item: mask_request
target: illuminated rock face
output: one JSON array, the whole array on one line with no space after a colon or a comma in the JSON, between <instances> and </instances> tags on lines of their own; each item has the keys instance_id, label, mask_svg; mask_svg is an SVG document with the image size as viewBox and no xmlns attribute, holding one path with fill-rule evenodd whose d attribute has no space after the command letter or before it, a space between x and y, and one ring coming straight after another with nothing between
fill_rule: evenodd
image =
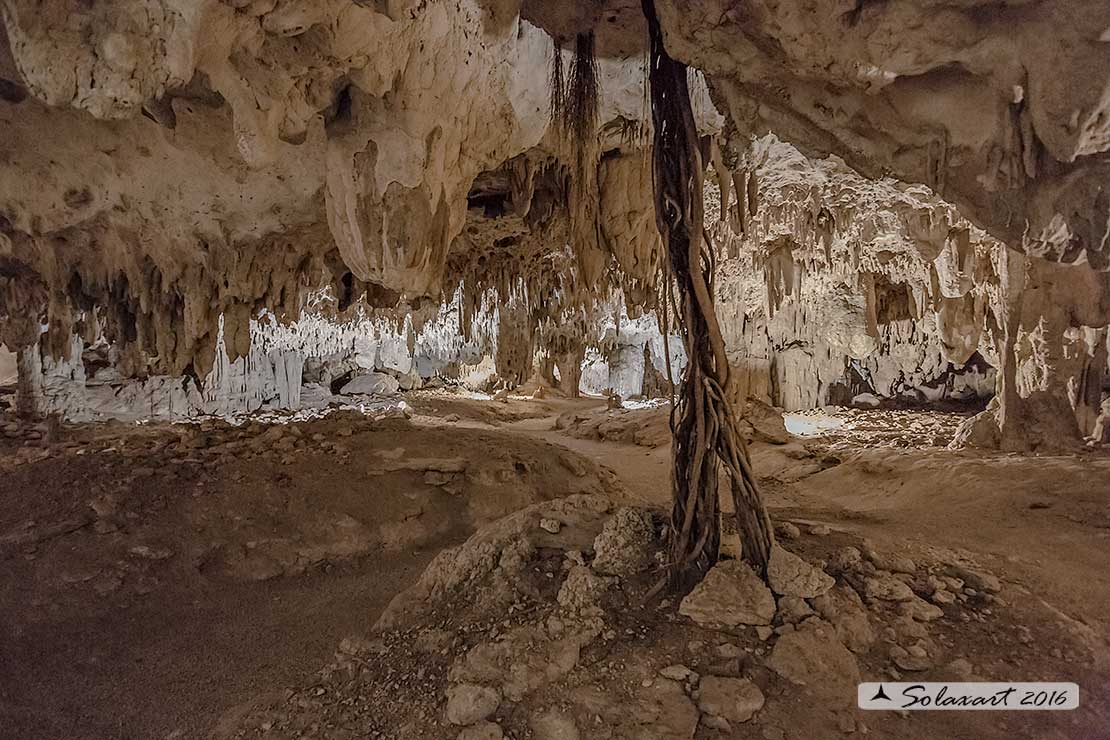
<instances>
[{"instance_id":1,"label":"illuminated rock face","mask_svg":"<svg viewBox=\"0 0 1110 740\"><path fill-rule=\"evenodd\" d=\"M74 339L112 341L120 376L208 378L215 367L261 367L249 322L267 309L283 322L300 316L308 290L330 284L342 307L446 302L462 288L459 318L465 342L489 289L531 323L514 333L511 375L525 372L523 338L561 336L557 356L575 359L616 288L631 308L652 307L660 258L648 166L642 18L637 1L462 0L454 3L255 0L0 1L0 342L15 351L40 346L46 374L74 367ZM1034 406L1086 433L1095 425L1106 367L1110 250L1110 6L1096 0L802 3L798 0L656 0L671 54L705 74L694 78L695 110L730 226L716 236L735 255L719 263L718 291L731 352L751 393L796 409L816 405L868 388L883 395L929 385L949 366L980 358L1001 370L999 443L1013 445ZM600 90L597 137L578 148L550 123L555 40L567 75L575 65L574 36L595 33ZM241 397L255 399L270 380L247 380ZM296 375L288 360L267 361L275 375ZM991 380L977 377L966 391L985 391ZM575 331L542 330L545 320Z\"/></svg>"},{"instance_id":2,"label":"illuminated rock face","mask_svg":"<svg viewBox=\"0 0 1110 740\"><path fill-rule=\"evenodd\" d=\"M750 168L746 187L758 188L758 207L734 200L716 229L717 238L731 256L723 260L717 285L719 306L732 359L749 394L793 410L847 402L860 393L920 401L969 400L994 394L994 376L983 357L998 361L990 322L1002 313L999 267L1006 248L970 224L926 188L865 179L834 159L811 160L772 136L757 140L743 155Z\"/></svg>"},{"instance_id":3,"label":"illuminated rock face","mask_svg":"<svg viewBox=\"0 0 1110 740\"><path fill-rule=\"evenodd\" d=\"M1110 266L1110 247L1106 239L1110 201L1104 187L1110 162L1105 155L1110 145L1110 5L1084 0L1051 3L912 0L810 3L772 0L658 0L670 53L706 72L716 93L715 100L741 136L772 131L809 153L837 155L870 178L886 174L928 186L961 208L969 218L1015 249L1069 263L1084 260L1101 271Z\"/></svg>"}]
</instances>

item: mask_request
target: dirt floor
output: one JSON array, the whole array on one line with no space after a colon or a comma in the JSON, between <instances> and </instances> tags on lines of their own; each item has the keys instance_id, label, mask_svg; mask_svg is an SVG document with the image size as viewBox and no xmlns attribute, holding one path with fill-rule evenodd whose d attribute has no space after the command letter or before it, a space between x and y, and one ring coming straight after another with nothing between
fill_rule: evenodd
<instances>
[{"instance_id":1,"label":"dirt floor","mask_svg":"<svg viewBox=\"0 0 1110 740\"><path fill-rule=\"evenodd\" d=\"M0 480L0 732L4 740L204 737L223 711L264 689L302 681L330 657L341 638L364 632L391 598L413 581L436 551L465 539L475 527L533 502L578 493L609 493L609 477L578 456L519 435L418 425L400 418L371 422L346 413L294 426L273 425L247 429L114 425L62 430L55 442L8 443L0 455L6 469ZM20 465L18 449L31 448L50 454Z\"/></svg>"},{"instance_id":2,"label":"dirt floor","mask_svg":"<svg viewBox=\"0 0 1110 740\"><path fill-rule=\"evenodd\" d=\"M581 492L665 508L669 497L669 450L659 437L660 412L606 411L604 401L552 399L494 401L420 392L409 396L413 418L367 419L348 412L294 425L110 425L31 431L0 444L0 739L207 738L222 716L258 695L308 683L345 637L365 634L394 595L411 585L434 554L467 538L478 526L533 503ZM786 445L755 445L752 458L774 516L817 534L816 551L834 543L863 543L925 561L957 554L980 563L1003 579L1006 627L956 639L951 652L966 655L983 675L1019 680L1079 680L1094 714L1060 713L1038 721L1045 738L1107 738L1105 675L1110 675L1110 584L1104 574L1110 539L1110 456L1029 457L948 451L939 442L958 416L855 412ZM1003 734L954 734L953 726L907 723L903 737L919 740L966 737L1033 737L1008 716L990 726ZM568 430L567 415L583 417Z\"/></svg>"}]
</instances>

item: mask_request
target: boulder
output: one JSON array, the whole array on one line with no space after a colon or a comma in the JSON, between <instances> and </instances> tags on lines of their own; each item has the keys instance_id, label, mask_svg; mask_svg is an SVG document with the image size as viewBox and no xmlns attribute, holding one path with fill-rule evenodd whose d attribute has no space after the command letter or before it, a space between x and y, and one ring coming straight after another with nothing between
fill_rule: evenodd
<instances>
[{"instance_id":1,"label":"boulder","mask_svg":"<svg viewBox=\"0 0 1110 740\"><path fill-rule=\"evenodd\" d=\"M446 720L452 724L465 726L470 725L485 719L495 712L500 703L501 697L499 692L495 689L474 684L460 684L450 687L447 692Z\"/></svg>"},{"instance_id":2,"label":"boulder","mask_svg":"<svg viewBox=\"0 0 1110 740\"><path fill-rule=\"evenodd\" d=\"M776 604L771 591L747 564L740 561L731 560L718 562L681 603L679 612L703 627L734 627L740 625L769 625L775 614Z\"/></svg>"},{"instance_id":3,"label":"boulder","mask_svg":"<svg viewBox=\"0 0 1110 740\"><path fill-rule=\"evenodd\" d=\"M767 662L768 667L793 683L807 686L820 697L845 704L854 703L856 687L860 680L859 666L854 656L837 638L834 628L829 624L820 620L809 620L799 628L783 635L777 641Z\"/></svg>"},{"instance_id":4,"label":"boulder","mask_svg":"<svg viewBox=\"0 0 1110 740\"><path fill-rule=\"evenodd\" d=\"M828 564L828 569L831 573L838 574L855 572L860 570L863 564L861 551L854 547L849 546L839 549L830 556Z\"/></svg>"},{"instance_id":5,"label":"boulder","mask_svg":"<svg viewBox=\"0 0 1110 740\"><path fill-rule=\"evenodd\" d=\"M778 608L776 614L777 621L784 624L800 622L814 613L813 610L805 600L796 596L782 596L778 602Z\"/></svg>"},{"instance_id":6,"label":"boulder","mask_svg":"<svg viewBox=\"0 0 1110 740\"><path fill-rule=\"evenodd\" d=\"M921 622L931 622L944 616L944 611L939 607L924 600L916 596L912 599L899 604L899 612L904 615Z\"/></svg>"},{"instance_id":7,"label":"boulder","mask_svg":"<svg viewBox=\"0 0 1110 740\"><path fill-rule=\"evenodd\" d=\"M915 672L925 671L932 667L932 662L923 650L918 650L913 652L895 644L890 650L890 656L892 660L898 668L904 671Z\"/></svg>"},{"instance_id":8,"label":"boulder","mask_svg":"<svg viewBox=\"0 0 1110 740\"><path fill-rule=\"evenodd\" d=\"M363 375L357 376L342 387L340 393L344 395L354 395L365 394L370 395L393 396L399 393L400 384L394 376L383 373L373 372Z\"/></svg>"}]
</instances>

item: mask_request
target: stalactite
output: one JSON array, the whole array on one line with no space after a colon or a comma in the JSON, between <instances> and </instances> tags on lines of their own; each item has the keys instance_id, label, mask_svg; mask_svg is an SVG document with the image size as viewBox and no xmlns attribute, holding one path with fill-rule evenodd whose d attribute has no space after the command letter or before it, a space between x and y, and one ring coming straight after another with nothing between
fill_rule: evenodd
<instances>
[{"instance_id":1,"label":"stalactite","mask_svg":"<svg viewBox=\"0 0 1110 740\"><path fill-rule=\"evenodd\" d=\"M672 507L668 580L673 589L685 590L697 583L718 558L720 538L718 472L723 462L730 483L744 557L765 577L774 537L729 399L729 367L712 297L715 257L712 249L704 249L703 174L684 65L672 59L666 51L653 0L641 0L650 35L651 54L650 77L653 125L656 221L666 247L669 271L677 286L677 312L688 359L672 418Z\"/></svg>"},{"instance_id":2,"label":"stalactite","mask_svg":"<svg viewBox=\"0 0 1110 740\"><path fill-rule=\"evenodd\" d=\"M606 263L605 256L600 247L599 207L600 197L597 174L598 158L597 134L598 130L599 98L598 72L594 49L594 36L591 32L577 35L574 61L565 98L563 130L567 136L573 167L568 189L571 232L571 242L578 259L579 271L585 283L589 285L600 280Z\"/></svg>"}]
</instances>

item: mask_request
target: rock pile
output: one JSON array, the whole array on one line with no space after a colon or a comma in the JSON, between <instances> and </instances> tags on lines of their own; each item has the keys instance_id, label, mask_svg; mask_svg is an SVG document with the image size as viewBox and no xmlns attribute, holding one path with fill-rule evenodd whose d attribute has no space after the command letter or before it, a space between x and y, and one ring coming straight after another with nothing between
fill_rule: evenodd
<instances>
[{"instance_id":1,"label":"rock pile","mask_svg":"<svg viewBox=\"0 0 1110 740\"><path fill-rule=\"evenodd\" d=\"M968 673L970 662L951 653L948 632L1004 603L989 590L1001 585L988 573L960 562L923 565L864 544L837 546L798 530L790 548L775 548L768 586L742 561L719 562L698 587L678 602L643 603L657 579L662 536L651 512L612 506L600 498L580 496L533 505L491 525L460 546L441 554L410 590L398 596L377 623L378 638L353 651L346 649L320 676L321 696L251 711L237 726L240 737L265 724L278 737L327 737L320 728L357 727L370 736L463 740L529 737L541 740L588 738L684 740L703 736L698 729L727 733L754 722L763 738L783 737L799 695L814 703L823 732L836 726L836 733L867 732L854 709L855 685L864 677ZM820 560L800 554L814 548L815 538L827 554Z\"/></svg>"}]
</instances>

